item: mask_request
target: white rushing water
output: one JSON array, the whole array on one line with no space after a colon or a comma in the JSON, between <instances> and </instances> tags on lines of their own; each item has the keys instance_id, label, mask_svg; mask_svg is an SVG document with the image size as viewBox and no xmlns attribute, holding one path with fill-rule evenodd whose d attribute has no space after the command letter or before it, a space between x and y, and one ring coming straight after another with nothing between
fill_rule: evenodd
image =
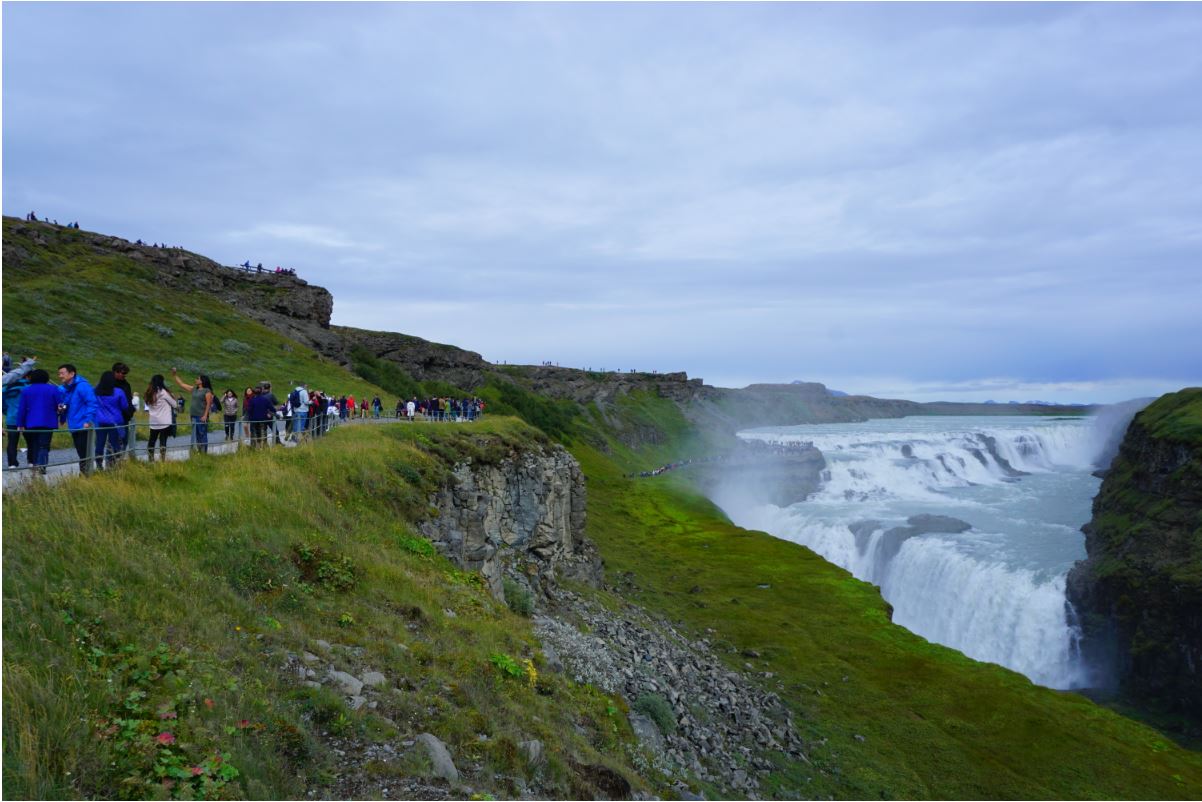
<instances>
[{"instance_id":1,"label":"white rushing water","mask_svg":"<svg viewBox=\"0 0 1202 802\"><path fill-rule=\"evenodd\" d=\"M894 609L894 621L931 640L957 649L972 657L1010 667L1045 686L1068 689L1086 684L1087 675L1076 654L1077 633L1065 595L1065 576L1075 561L1085 557L1081 526L1089 520L1091 503L1100 482L1090 474L1102 440L1088 419L1012 417L919 417L854 423L754 429L739 433L742 438L774 442L811 441L828 461L821 489L808 499L785 508L748 502L733 491L716 491L714 500L741 526L758 529L807 546L862 579L877 584ZM962 533L911 533L906 518L920 514L952 516L972 526Z\"/></svg>"}]
</instances>

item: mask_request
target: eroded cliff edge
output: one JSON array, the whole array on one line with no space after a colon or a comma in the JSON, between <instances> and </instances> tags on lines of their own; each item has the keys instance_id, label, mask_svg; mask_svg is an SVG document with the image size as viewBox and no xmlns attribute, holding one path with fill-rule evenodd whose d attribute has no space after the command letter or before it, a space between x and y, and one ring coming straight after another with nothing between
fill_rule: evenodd
<instances>
[{"instance_id":1,"label":"eroded cliff edge","mask_svg":"<svg viewBox=\"0 0 1202 802\"><path fill-rule=\"evenodd\" d=\"M439 551L465 570L480 570L495 598L503 598L503 581L506 576L533 591L545 592L556 585L561 577L573 578L595 586L602 579L602 565L593 544L585 537L586 495L584 476L577 461L561 445L530 445L511 450L496 460L469 459L456 463L429 502L437 513L421 524L422 534L433 542Z\"/></svg>"},{"instance_id":2,"label":"eroded cliff edge","mask_svg":"<svg viewBox=\"0 0 1202 802\"><path fill-rule=\"evenodd\" d=\"M1090 664L1097 667L1099 681L1159 710L1187 715L1202 722L1202 388L1190 388L1161 397L1134 418L1094 502L1092 520L1085 527L1087 559L1077 563L1068 576L1068 597L1080 617L1084 634L1083 649Z\"/></svg>"}]
</instances>

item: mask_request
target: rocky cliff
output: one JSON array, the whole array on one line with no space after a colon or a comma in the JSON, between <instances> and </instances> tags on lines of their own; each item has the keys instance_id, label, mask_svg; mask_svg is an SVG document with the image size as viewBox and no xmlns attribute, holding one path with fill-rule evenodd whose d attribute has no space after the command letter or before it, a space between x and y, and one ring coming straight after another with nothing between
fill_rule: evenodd
<instances>
[{"instance_id":1,"label":"rocky cliff","mask_svg":"<svg viewBox=\"0 0 1202 802\"><path fill-rule=\"evenodd\" d=\"M1161 709L1184 713L1202 721L1202 387L1165 395L1134 417L1094 502L1092 521L1085 527L1087 559L1076 564L1068 578L1068 595L1082 622L1085 654L1098 670L1100 683L1116 685L1121 691Z\"/></svg>"},{"instance_id":2,"label":"rocky cliff","mask_svg":"<svg viewBox=\"0 0 1202 802\"><path fill-rule=\"evenodd\" d=\"M97 256L120 256L149 267L148 277L157 284L184 291L202 292L226 302L263 324L326 353L338 351L337 338L328 330L334 299L329 291L297 277L269 272L258 273L225 266L207 258L180 248L158 247L129 241L118 237L42 223L25 222L12 220L11 232L44 251L43 256L61 257L65 267L70 267L72 250L83 248ZM4 266L19 269L30 256L20 244L6 238L3 253Z\"/></svg>"},{"instance_id":3,"label":"rocky cliff","mask_svg":"<svg viewBox=\"0 0 1202 802\"><path fill-rule=\"evenodd\" d=\"M503 598L503 578L508 576L533 590L545 592L563 576L595 585L601 581L602 567L593 545L584 535L586 493L583 474L576 460L560 446L531 446L513 451L495 463L458 462L430 502L439 514L421 525L421 531L440 551L465 570L480 570L495 597Z\"/></svg>"}]
</instances>

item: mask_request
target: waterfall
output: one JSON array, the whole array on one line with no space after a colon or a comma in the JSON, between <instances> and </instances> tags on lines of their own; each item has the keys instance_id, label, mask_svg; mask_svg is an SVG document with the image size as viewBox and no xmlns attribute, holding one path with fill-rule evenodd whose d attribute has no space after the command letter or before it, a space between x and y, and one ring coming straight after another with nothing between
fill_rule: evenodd
<instances>
[{"instance_id":1,"label":"waterfall","mask_svg":"<svg viewBox=\"0 0 1202 802\"><path fill-rule=\"evenodd\" d=\"M1088 474L1098 453L1097 437L1088 421L971 420L947 418L844 424L743 432L741 437L781 442L808 440L823 452L828 464L821 489L807 500L785 508L747 502L717 489L713 499L738 523L805 545L859 578L877 584L894 609L894 622L928 639L958 649L973 658L1008 666L1040 684L1057 688L1079 687L1088 681L1077 650L1079 634L1065 598L1065 575L1071 562L1084 554L1078 527L1088 519L1088 501L1097 483ZM925 531L908 523L916 511L964 518L964 532ZM1072 496L1072 510L1060 510L1065 495ZM1036 520L1042 514L1057 520Z\"/></svg>"}]
</instances>

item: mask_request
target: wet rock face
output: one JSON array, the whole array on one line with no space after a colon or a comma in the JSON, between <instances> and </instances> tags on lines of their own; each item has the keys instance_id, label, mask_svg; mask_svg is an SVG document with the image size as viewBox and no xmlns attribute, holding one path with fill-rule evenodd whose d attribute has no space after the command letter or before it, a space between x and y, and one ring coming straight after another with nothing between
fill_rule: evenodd
<instances>
[{"instance_id":1,"label":"wet rock face","mask_svg":"<svg viewBox=\"0 0 1202 802\"><path fill-rule=\"evenodd\" d=\"M1152 431L1142 413L1131 423L1094 502L1092 519L1085 527L1087 558L1074 566L1067 578L1067 594L1084 633L1083 651L1097 673L1096 685L1117 687L1126 694L1157 708L1187 715L1202 723L1202 439L1195 434ZM1146 410L1154 415L1172 411L1170 404L1186 404L1202 399L1202 390L1189 390L1163 397Z\"/></svg>"},{"instance_id":2,"label":"wet rock face","mask_svg":"<svg viewBox=\"0 0 1202 802\"><path fill-rule=\"evenodd\" d=\"M576 460L560 446L514 452L497 464L477 465L462 463L456 465L446 484L430 499L439 515L423 523L420 530L440 551L466 570L481 570L494 596L503 598L502 578L507 571L521 576L527 583L543 590L555 585L558 576L567 576L596 585L601 580L601 563L591 542L584 537L586 491L583 474Z\"/></svg>"}]
</instances>

